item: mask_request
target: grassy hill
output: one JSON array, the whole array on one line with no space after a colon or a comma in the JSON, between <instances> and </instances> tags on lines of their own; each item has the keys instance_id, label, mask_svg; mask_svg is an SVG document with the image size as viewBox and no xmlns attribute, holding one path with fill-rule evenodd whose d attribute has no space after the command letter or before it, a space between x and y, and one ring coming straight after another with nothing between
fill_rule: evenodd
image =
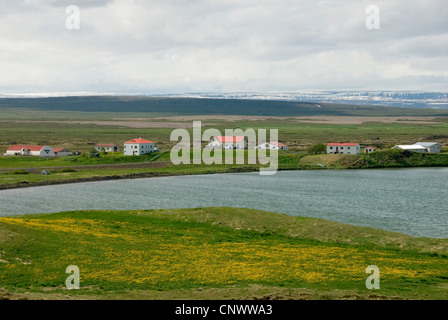
<instances>
[{"instance_id":1,"label":"grassy hill","mask_svg":"<svg viewBox=\"0 0 448 320\"><path fill-rule=\"evenodd\" d=\"M308 116L317 115L358 116L435 116L448 116L448 110L421 109L371 106L340 104L319 103L319 108L315 103L299 102L232 99L179 98L116 96L92 96L88 97L62 97L40 98L0 98L0 113L10 110L31 110L83 112L134 113L149 113L153 115L245 115L272 116Z\"/></svg>"},{"instance_id":2,"label":"grassy hill","mask_svg":"<svg viewBox=\"0 0 448 320\"><path fill-rule=\"evenodd\" d=\"M56 299L219 299L404 299L448 299L448 239L414 238L406 235L309 218L295 217L256 210L232 208L197 208L193 209L123 211L82 211L0 218L0 297L10 299L24 298L33 299L49 298ZM81 289L68 291L64 288L67 275L64 270L70 264L80 268ZM365 270L368 265L376 265L380 268L381 288L374 291L365 288L366 275Z\"/></svg>"},{"instance_id":3,"label":"grassy hill","mask_svg":"<svg viewBox=\"0 0 448 320\"><path fill-rule=\"evenodd\" d=\"M316 166L320 164L332 169L343 169L352 168L356 169L377 168L389 168L412 167L444 167L448 166L448 153L420 153L397 149L392 149L390 150L383 150L368 154L352 155L330 154L308 155L299 159L298 163L305 166Z\"/></svg>"}]
</instances>

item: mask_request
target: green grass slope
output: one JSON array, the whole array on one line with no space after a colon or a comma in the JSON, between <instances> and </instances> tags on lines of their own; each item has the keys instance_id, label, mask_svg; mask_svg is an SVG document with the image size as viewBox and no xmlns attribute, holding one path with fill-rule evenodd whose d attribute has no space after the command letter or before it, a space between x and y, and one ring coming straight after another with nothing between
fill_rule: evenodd
<instances>
[{"instance_id":1,"label":"green grass slope","mask_svg":"<svg viewBox=\"0 0 448 320\"><path fill-rule=\"evenodd\" d=\"M448 166L448 153L420 153L396 149L378 151L368 154L352 155L330 154L308 155L299 159L299 164L310 167L315 167L319 164L325 165L327 168L338 169L342 169L353 168L357 169L372 168L389 168L412 167L444 167Z\"/></svg>"},{"instance_id":2,"label":"green grass slope","mask_svg":"<svg viewBox=\"0 0 448 320\"><path fill-rule=\"evenodd\" d=\"M356 299L447 299L448 269L448 240L417 238L391 232L345 225L317 219L295 217L256 210L232 208L197 208L193 209L130 211L82 211L0 218L0 296L9 299L23 298L34 299L48 298L55 299L225 299L229 298ZM65 267L75 265L80 268L81 290L65 290ZM376 265L380 268L381 288L374 291L365 288L366 275L365 270L368 265Z\"/></svg>"}]
</instances>

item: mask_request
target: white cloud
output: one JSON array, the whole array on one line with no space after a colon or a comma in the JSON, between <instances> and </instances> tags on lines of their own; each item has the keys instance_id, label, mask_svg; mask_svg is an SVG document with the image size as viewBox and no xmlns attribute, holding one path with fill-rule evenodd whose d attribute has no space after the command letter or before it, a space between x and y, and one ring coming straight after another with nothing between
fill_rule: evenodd
<instances>
[{"instance_id":1,"label":"white cloud","mask_svg":"<svg viewBox=\"0 0 448 320\"><path fill-rule=\"evenodd\" d=\"M372 1L266 1L207 0L201 1L118 0L100 1L46 1L40 0L0 1L0 92L90 91L95 92L156 92L179 93L191 91L256 91L322 89L445 89L448 76L448 60L446 56L448 41L448 7L445 0L415 1L398 0L394 1L379 0L374 3L381 9L381 30L366 30L364 22L367 16L364 10ZM81 30L67 30L65 26L65 7L71 4L78 5L81 11Z\"/></svg>"}]
</instances>

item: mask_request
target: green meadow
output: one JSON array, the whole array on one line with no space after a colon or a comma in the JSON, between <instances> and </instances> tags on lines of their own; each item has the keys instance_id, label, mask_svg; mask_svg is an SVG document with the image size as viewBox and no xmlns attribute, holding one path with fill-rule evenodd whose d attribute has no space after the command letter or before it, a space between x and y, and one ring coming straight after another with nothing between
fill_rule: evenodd
<instances>
[{"instance_id":1,"label":"green meadow","mask_svg":"<svg viewBox=\"0 0 448 320\"><path fill-rule=\"evenodd\" d=\"M193 209L124 211L82 211L8 217L0 218L0 285L2 298L15 299L223 299L231 298L259 299L448 299L448 239L413 238L402 234L315 219L290 216L256 210L232 208L198 208ZM66 268L74 264L80 269L80 289L66 290ZM380 289L368 290L365 285L368 275L365 268L370 265L377 265L380 271Z\"/></svg>"},{"instance_id":2,"label":"green meadow","mask_svg":"<svg viewBox=\"0 0 448 320\"><path fill-rule=\"evenodd\" d=\"M193 209L123 211L82 211L8 217L0 217L0 299L444 299L448 299L448 239L412 238L402 234L320 220L240 208L197 208ZM289 151L279 151L279 170L309 170L448 166L448 114L443 110L431 110L323 104L318 110L313 103L304 103L124 97L87 97L81 98L31 99L0 99L0 151L2 155L13 144L46 145L80 151L81 155L50 159L14 156L0 157L0 189L92 180L258 171L261 164L248 164L248 151L244 152L245 164L172 164L169 150L178 142L169 140L172 129L185 128L192 133L192 120L202 120L202 130L216 128L224 134L226 129L277 129L279 141L289 145ZM162 152L141 156L124 156L121 152L92 158L90 154L96 143L116 143L123 149L123 142L138 137L153 140ZM308 150L314 143L357 142L363 147L371 145L380 150L371 154L345 155L309 154ZM436 141L443 144L442 154L421 154L389 149L396 144L410 144L419 141ZM66 268L69 264L79 266L81 286L80 290L66 290ZM369 264L380 268L380 290L368 290L365 284ZM346 117L339 123L333 123L333 116ZM51 175L41 175L43 169L50 171ZM329 116L318 121L313 116ZM393 116L400 119L378 119Z\"/></svg>"},{"instance_id":3,"label":"green meadow","mask_svg":"<svg viewBox=\"0 0 448 320\"><path fill-rule=\"evenodd\" d=\"M409 144L419 141L438 141L444 145L448 140L448 118L441 118L437 121L429 121L429 123L395 122L391 123L379 122L368 122L360 124L334 124L298 122L294 119L278 119L227 121L218 118L203 121L203 130L210 128L216 128L224 134L226 129L277 129L280 142L287 143L291 150L304 151L314 143L340 142L355 141L365 145L371 144L381 148L389 148L397 144ZM174 128L132 128L132 120L127 120L129 126L124 126L122 122L110 121L106 124L84 123L62 123L58 121L48 121L12 122L0 119L0 149L3 155L9 146L15 144L38 145L47 145L67 148L73 151L90 152L97 143L117 143L122 149L124 141L137 137L141 137L152 140L161 149L170 149L176 142L170 140L170 135ZM180 127L185 127L192 133L192 120L178 121ZM158 125L163 126L163 121L155 121ZM150 118L143 118L143 121L151 122ZM69 119L69 121L74 121L78 118Z\"/></svg>"}]
</instances>

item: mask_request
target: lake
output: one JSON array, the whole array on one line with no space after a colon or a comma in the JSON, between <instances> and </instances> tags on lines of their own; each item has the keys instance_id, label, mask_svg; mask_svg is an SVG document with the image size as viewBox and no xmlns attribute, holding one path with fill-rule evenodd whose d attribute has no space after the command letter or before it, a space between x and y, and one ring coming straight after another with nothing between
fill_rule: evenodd
<instances>
[{"instance_id":1,"label":"lake","mask_svg":"<svg viewBox=\"0 0 448 320\"><path fill-rule=\"evenodd\" d=\"M122 209L185 208L222 206L252 208L298 216L314 217L361 226L366 226L418 236L438 238L448 238L448 168L412 168L407 169L284 171L271 176L261 176L257 173L220 174L150 178L79 183L8 190L0 190L0 216L35 213L47 213L72 210L91 209Z\"/></svg>"}]
</instances>

